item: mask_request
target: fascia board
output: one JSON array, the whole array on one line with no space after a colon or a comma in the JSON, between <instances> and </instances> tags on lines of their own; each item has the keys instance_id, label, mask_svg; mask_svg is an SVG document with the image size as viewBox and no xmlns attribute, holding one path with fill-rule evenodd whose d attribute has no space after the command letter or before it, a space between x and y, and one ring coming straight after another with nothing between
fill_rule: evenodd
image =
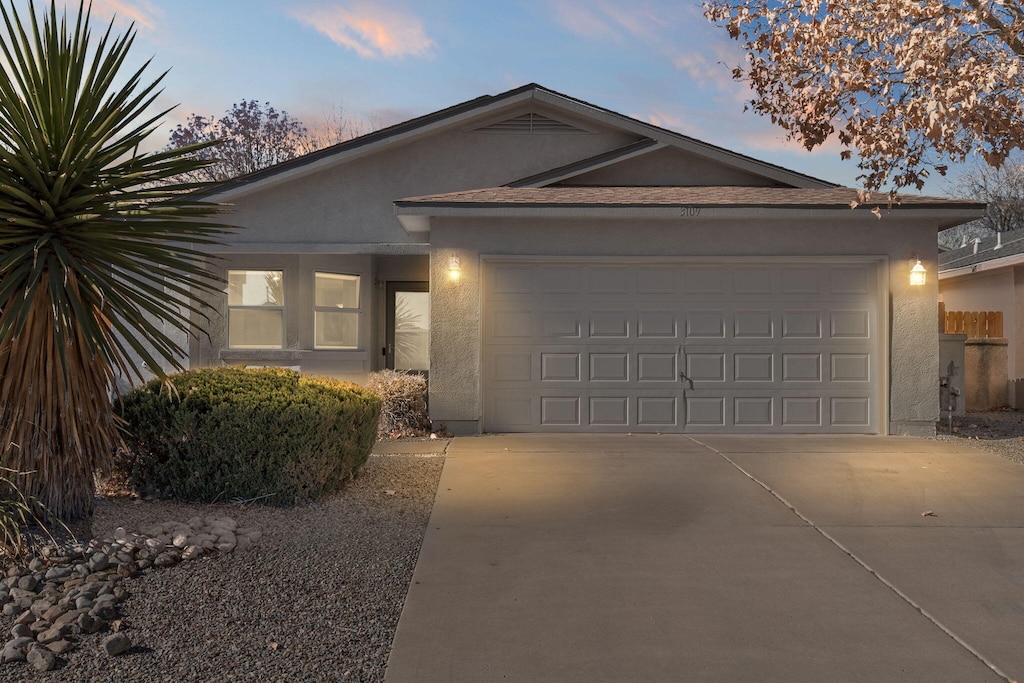
<instances>
[{"instance_id":1,"label":"fascia board","mask_svg":"<svg viewBox=\"0 0 1024 683\"><path fill-rule=\"evenodd\" d=\"M396 202L396 215L401 219L415 217L471 217L634 218L653 218L691 220L695 219L810 218L877 220L867 208L851 209L847 206L823 207L695 206L532 206L513 205L471 206L419 205ZM976 218L976 212L953 209L903 208L896 211L883 210L883 220L887 217L894 219L925 219L961 222Z\"/></svg>"},{"instance_id":2,"label":"fascia board","mask_svg":"<svg viewBox=\"0 0 1024 683\"><path fill-rule=\"evenodd\" d=\"M941 280L952 279L963 276L981 272L1020 265L1024 264L1024 254L1019 253L1008 256L984 261L969 265L938 272L938 278Z\"/></svg>"}]
</instances>

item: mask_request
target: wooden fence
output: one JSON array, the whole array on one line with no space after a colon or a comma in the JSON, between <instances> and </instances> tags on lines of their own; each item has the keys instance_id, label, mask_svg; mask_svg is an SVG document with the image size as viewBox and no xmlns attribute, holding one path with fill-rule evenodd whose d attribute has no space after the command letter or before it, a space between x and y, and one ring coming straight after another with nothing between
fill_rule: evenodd
<instances>
[{"instance_id":1,"label":"wooden fence","mask_svg":"<svg viewBox=\"0 0 1024 683\"><path fill-rule=\"evenodd\" d=\"M944 303L939 302L939 313L940 331L949 334L964 334L971 338L1003 338L1003 313L998 311L982 311L978 312L956 311L946 311Z\"/></svg>"}]
</instances>

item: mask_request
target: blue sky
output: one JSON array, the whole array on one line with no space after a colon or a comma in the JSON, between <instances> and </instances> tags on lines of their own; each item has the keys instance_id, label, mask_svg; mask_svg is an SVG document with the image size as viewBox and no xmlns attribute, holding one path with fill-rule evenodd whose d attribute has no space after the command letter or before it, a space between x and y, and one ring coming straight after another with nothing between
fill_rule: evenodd
<instances>
[{"instance_id":1,"label":"blue sky","mask_svg":"<svg viewBox=\"0 0 1024 683\"><path fill-rule=\"evenodd\" d=\"M153 57L152 76L169 68L161 103L179 104L156 142L164 145L169 128L192 112L218 116L240 99L261 99L312 125L333 107L341 107L349 118L389 125L486 94L496 94L531 81L609 109L811 175L847 185L856 185L857 165L840 160L838 144L808 154L765 119L742 109L749 90L731 79L728 70L743 58L735 42L703 18L697 0L502 0L93 0L93 15L104 23L116 15L119 29L134 21L138 33L133 55L140 61ZM949 181L936 177L924 188L927 194L946 194Z\"/></svg>"}]
</instances>

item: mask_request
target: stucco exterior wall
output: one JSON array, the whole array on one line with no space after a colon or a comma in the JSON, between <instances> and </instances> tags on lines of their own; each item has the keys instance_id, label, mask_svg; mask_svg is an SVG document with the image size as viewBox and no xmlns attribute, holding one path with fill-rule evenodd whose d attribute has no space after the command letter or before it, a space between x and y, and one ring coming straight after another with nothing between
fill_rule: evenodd
<instances>
[{"instance_id":1,"label":"stucco exterior wall","mask_svg":"<svg viewBox=\"0 0 1024 683\"><path fill-rule=\"evenodd\" d=\"M638 136L608 129L595 129L593 122L583 123L593 133L544 134L474 132L479 122L389 148L304 177L232 199L233 208L224 221L244 228L230 240L235 243L274 245L278 250L310 251L341 243L405 243L419 241L419 237L408 235L395 218L393 201L407 197L474 188L497 186L627 145L638 140ZM503 114L502 119L517 115L514 111ZM558 118L569 121L569 117L559 113Z\"/></svg>"},{"instance_id":2,"label":"stucco exterior wall","mask_svg":"<svg viewBox=\"0 0 1024 683\"><path fill-rule=\"evenodd\" d=\"M434 420L464 431L477 430L481 414L481 259L486 256L535 255L576 256L741 256L746 257L875 256L888 258L889 320L889 433L933 433L938 414L938 335L936 321L937 283L933 276L924 287L909 286L910 255L934 253L936 225L922 221L859 219L843 216L832 220L758 220L652 219L432 218L431 293L433 328L431 359L431 413ZM452 254L461 258L462 274L458 284L448 280L447 263ZM929 273L936 273L935 261L923 260Z\"/></svg>"},{"instance_id":3,"label":"stucco exterior wall","mask_svg":"<svg viewBox=\"0 0 1024 683\"><path fill-rule=\"evenodd\" d=\"M280 254L226 254L215 262L214 270L225 279L230 269L277 270L283 271L285 335L283 349L231 349L228 344L227 303L224 295L207 297L204 311L209 317L207 321L193 319L195 324L206 333L190 343L190 359L193 367L228 365L273 366L290 367L307 373L354 381L363 381L366 373L376 368L377 328L371 315L376 298L376 262L372 255ZM355 350L313 350L313 273L317 271L351 274L360 276L360 307L359 348Z\"/></svg>"}]
</instances>

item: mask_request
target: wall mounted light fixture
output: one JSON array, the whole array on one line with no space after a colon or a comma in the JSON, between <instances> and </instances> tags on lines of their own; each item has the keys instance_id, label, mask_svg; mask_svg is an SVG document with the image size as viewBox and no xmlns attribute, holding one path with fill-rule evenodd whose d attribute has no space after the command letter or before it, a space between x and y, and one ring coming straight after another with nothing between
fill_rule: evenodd
<instances>
[{"instance_id":1,"label":"wall mounted light fixture","mask_svg":"<svg viewBox=\"0 0 1024 683\"><path fill-rule=\"evenodd\" d=\"M916 264L910 269L910 286L922 286L926 284L927 271L919 259L911 259L916 260Z\"/></svg>"},{"instance_id":2,"label":"wall mounted light fixture","mask_svg":"<svg viewBox=\"0 0 1024 683\"><path fill-rule=\"evenodd\" d=\"M460 279L462 270L460 257L456 256L451 256L448 260L448 271L449 279L454 282L458 282Z\"/></svg>"}]
</instances>

